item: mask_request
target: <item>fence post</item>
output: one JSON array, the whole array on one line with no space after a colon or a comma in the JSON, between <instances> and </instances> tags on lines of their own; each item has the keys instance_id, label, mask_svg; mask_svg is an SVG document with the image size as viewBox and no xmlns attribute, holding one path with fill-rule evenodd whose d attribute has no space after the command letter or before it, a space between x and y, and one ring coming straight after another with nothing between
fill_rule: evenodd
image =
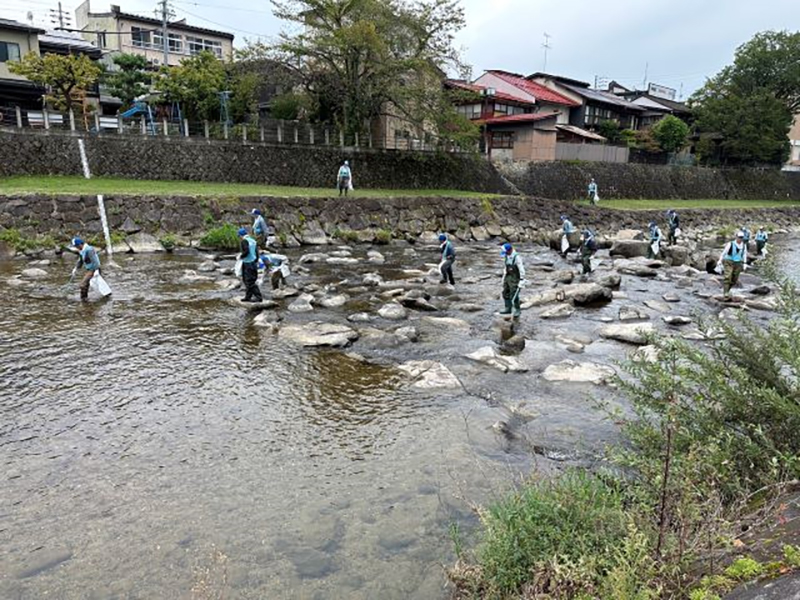
<instances>
[{"instance_id":1,"label":"fence post","mask_svg":"<svg viewBox=\"0 0 800 600\"><path fill-rule=\"evenodd\" d=\"M282 121L279 121L277 127L277 135L278 143L282 143L283 141L283 128Z\"/></svg>"},{"instance_id":2,"label":"fence post","mask_svg":"<svg viewBox=\"0 0 800 600\"><path fill-rule=\"evenodd\" d=\"M245 125L243 125L242 132L242 139L243 143L247 144L247 126Z\"/></svg>"},{"instance_id":3,"label":"fence post","mask_svg":"<svg viewBox=\"0 0 800 600\"><path fill-rule=\"evenodd\" d=\"M229 138L228 124L226 120L223 124L223 136L225 140L228 140Z\"/></svg>"},{"instance_id":4,"label":"fence post","mask_svg":"<svg viewBox=\"0 0 800 600\"><path fill-rule=\"evenodd\" d=\"M169 133L168 132L168 122L165 116L162 120L163 129L163 133L165 137L168 137Z\"/></svg>"},{"instance_id":5,"label":"fence post","mask_svg":"<svg viewBox=\"0 0 800 600\"><path fill-rule=\"evenodd\" d=\"M71 132L75 132L75 119L73 110L70 107L69 114L70 130Z\"/></svg>"},{"instance_id":6,"label":"fence post","mask_svg":"<svg viewBox=\"0 0 800 600\"><path fill-rule=\"evenodd\" d=\"M207 141L209 138L209 124L207 120L204 120L204 136Z\"/></svg>"},{"instance_id":7,"label":"fence post","mask_svg":"<svg viewBox=\"0 0 800 600\"><path fill-rule=\"evenodd\" d=\"M189 125L188 118L184 118L183 120L184 130L184 136L188 138L190 134L189 133Z\"/></svg>"},{"instance_id":8,"label":"fence post","mask_svg":"<svg viewBox=\"0 0 800 600\"><path fill-rule=\"evenodd\" d=\"M17 105L15 108L17 127L21 129L23 127L22 114L21 108Z\"/></svg>"},{"instance_id":9,"label":"fence post","mask_svg":"<svg viewBox=\"0 0 800 600\"><path fill-rule=\"evenodd\" d=\"M299 143L299 134L297 124L295 124L294 127L294 143L297 144Z\"/></svg>"},{"instance_id":10,"label":"fence post","mask_svg":"<svg viewBox=\"0 0 800 600\"><path fill-rule=\"evenodd\" d=\"M343 147L345 146L344 134L343 130L339 130L339 136L340 146Z\"/></svg>"},{"instance_id":11,"label":"fence post","mask_svg":"<svg viewBox=\"0 0 800 600\"><path fill-rule=\"evenodd\" d=\"M49 119L49 115L47 109L48 108L43 108L43 118L44 128L49 131L50 126Z\"/></svg>"},{"instance_id":12,"label":"fence post","mask_svg":"<svg viewBox=\"0 0 800 600\"><path fill-rule=\"evenodd\" d=\"M359 146L359 134L357 131L355 134L355 147L358 148Z\"/></svg>"},{"instance_id":13,"label":"fence post","mask_svg":"<svg viewBox=\"0 0 800 600\"><path fill-rule=\"evenodd\" d=\"M117 118L118 133L123 135L124 131L124 124L123 119L121 115L118 115Z\"/></svg>"},{"instance_id":14,"label":"fence post","mask_svg":"<svg viewBox=\"0 0 800 600\"><path fill-rule=\"evenodd\" d=\"M264 127L262 124L260 127L260 140L263 144L265 141L265 132Z\"/></svg>"},{"instance_id":15,"label":"fence post","mask_svg":"<svg viewBox=\"0 0 800 600\"><path fill-rule=\"evenodd\" d=\"M326 126L325 131L325 144L326 146L330 145L330 133L328 128Z\"/></svg>"},{"instance_id":16,"label":"fence post","mask_svg":"<svg viewBox=\"0 0 800 600\"><path fill-rule=\"evenodd\" d=\"M140 118L140 126L142 136L147 134L146 125L146 120L144 115L143 114Z\"/></svg>"},{"instance_id":17,"label":"fence post","mask_svg":"<svg viewBox=\"0 0 800 600\"><path fill-rule=\"evenodd\" d=\"M315 143L315 135L313 127L309 124L309 130L310 144L313 146Z\"/></svg>"},{"instance_id":18,"label":"fence post","mask_svg":"<svg viewBox=\"0 0 800 600\"><path fill-rule=\"evenodd\" d=\"M98 135L101 133L100 121L99 114L95 111L94 116L95 130Z\"/></svg>"}]
</instances>

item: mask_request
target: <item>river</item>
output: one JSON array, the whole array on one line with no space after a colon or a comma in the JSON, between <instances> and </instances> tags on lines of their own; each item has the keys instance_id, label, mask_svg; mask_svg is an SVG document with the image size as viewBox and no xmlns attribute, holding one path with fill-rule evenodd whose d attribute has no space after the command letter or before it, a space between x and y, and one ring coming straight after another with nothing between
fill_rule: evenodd
<instances>
[{"instance_id":1,"label":"river","mask_svg":"<svg viewBox=\"0 0 800 600\"><path fill-rule=\"evenodd\" d=\"M349 348L367 360L340 350L301 349L253 323L256 312L229 301L242 294L219 288L232 278L219 272L199 274L209 280L181 278L208 259L197 252L116 257L120 266L106 270L114 299L79 303L76 285L66 286L72 260L53 258L39 281L8 282L28 264L17 261L0 263L0 415L0 595L3 599L304 598L447 598L443 566L454 560L450 523L469 534L478 522L472 507L496 498L527 473L594 461L604 444L615 441L615 428L594 405L598 399L624 404L609 386L544 381L540 374L547 365L569 359L613 365L632 347L596 336L597 328L615 319L621 306L679 291L681 315L708 304L691 291L719 289L713 277L703 274L691 282L670 275L650 280L624 276L620 299L599 308L581 309L567 320L543 321L527 310L521 324L528 345L520 357L530 372L506 374L462 356L496 341L494 310L500 308L497 246L476 244L459 248L455 293L434 283L418 283L442 310L437 315L464 319L469 329L430 324L414 311L408 321L393 323L378 319L364 326L386 330L409 324L419 327L420 341L401 344L392 338L364 335ZM366 263L366 246L352 249L356 264L307 263L308 274L292 277L292 284L350 294L345 306L295 315L280 308L284 323L346 322L349 313L380 308L382 288L365 291L360 285L364 272L375 271L387 279L416 278L436 260L436 249L400 244L378 248L386 257L383 266ZM448 366L464 387L450 391L416 389L395 366L409 360L434 360ZM551 286L548 262L568 266L553 253L542 248L524 251L533 285ZM565 337L585 345L580 355L560 341ZM499 434L493 423L506 422L514 435ZM659 312L647 309L655 324L663 328ZM291 251L294 265L302 251Z\"/></svg>"}]
</instances>

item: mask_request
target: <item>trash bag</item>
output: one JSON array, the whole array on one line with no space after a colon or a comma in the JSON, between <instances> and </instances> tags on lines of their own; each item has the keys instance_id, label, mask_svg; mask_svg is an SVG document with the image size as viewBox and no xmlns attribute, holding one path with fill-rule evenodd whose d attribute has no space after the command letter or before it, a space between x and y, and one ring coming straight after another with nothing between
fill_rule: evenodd
<instances>
[{"instance_id":1,"label":"trash bag","mask_svg":"<svg viewBox=\"0 0 800 600\"><path fill-rule=\"evenodd\" d=\"M287 278L291 275L290 270L288 264L285 263L281 265L279 270L284 278Z\"/></svg>"},{"instance_id":2,"label":"trash bag","mask_svg":"<svg viewBox=\"0 0 800 600\"><path fill-rule=\"evenodd\" d=\"M593 203L596 204L599 202L600 198L598 194L596 192L593 197Z\"/></svg>"},{"instance_id":3,"label":"trash bag","mask_svg":"<svg viewBox=\"0 0 800 600\"><path fill-rule=\"evenodd\" d=\"M276 236L272 235L268 235L266 239L266 244L269 248L269 246L273 246L277 243L277 239Z\"/></svg>"},{"instance_id":4,"label":"trash bag","mask_svg":"<svg viewBox=\"0 0 800 600\"><path fill-rule=\"evenodd\" d=\"M95 271L95 272L90 281L90 289L94 290L104 297L111 295L112 291L110 287L101 275L99 271Z\"/></svg>"},{"instance_id":5,"label":"trash bag","mask_svg":"<svg viewBox=\"0 0 800 600\"><path fill-rule=\"evenodd\" d=\"M721 262L718 262L714 270L716 274L722 275L723 273L723 266Z\"/></svg>"},{"instance_id":6,"label":"trash bag","mask_svg":"<svg viewBox=\"0 0 800 600\"><path fill-rule=\"evenodd\" d=\"M656 256L659 254L660 246L659 242L654 240L651 244L651 249L654 255Z\"/></svg>"},{"instance_id":7,"label":"trash bag","mask_svg":"<svg viewBox=\"0 0 800 600\"><path fill-rule=\"evenodd\" d=\"M234 273L237 278L241 278L242 274L242 266L243 262L241 258L239 258L236 262L234 268Z\"/></svg>"},{"instance_id":8,"label":"trash bag","mask_svg":"<svg viewBox=\"0 0 800 600\"><path fill-rule=\"evenodd\" d=\"M348 187L348 189L352 191L354 188L353 180L352 175L349 180Z\"/></svg>"},{"instance_id":9,"label":"trash bag","mask_svg":"<svg viewBox=\"0 0 800 600\"><path fill-rule=\"evenodd\" d=\"M675 238L679 238L682 236L682 232L680 228L676 228L674 234Z\"/></svg>"},{"instance_id":10,"label":"trash bag","mask_svg":"<svg viewBox=\"0 0 800 600\"><path fill-rule=\"evenodd\" d=\"M562 236L561 243L561 249L562 253L566 253L567 251L570 247L570 243L569 242L568 237L566 234Z\"/></svg>"}]
</instances>

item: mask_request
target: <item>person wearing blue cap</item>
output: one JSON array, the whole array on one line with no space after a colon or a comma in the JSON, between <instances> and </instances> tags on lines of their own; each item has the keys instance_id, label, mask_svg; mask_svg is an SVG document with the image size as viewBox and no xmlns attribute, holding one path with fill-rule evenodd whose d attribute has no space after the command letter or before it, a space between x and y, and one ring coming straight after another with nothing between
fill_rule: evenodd
<instances>
[{"instance_id":1,"label":"person wearing blue cap","mask_svg":"<svg viewBox=\"0 0 800 600\"><path fill-rule=\"evenodd\" d=\"M242 279L246 290L245 297L240 301L245 302L262 302L263 298L257 283L258 277L258 263L257 242L248 233L247 229L243 227L239 229L238 234L241 240L241 250L240 259L242 262Z\"/></svg>"},{"instance_id":2,"label":"person wearing blue cap","mask_svg":"<svg viewBox=\"0 0 800 600\"><path fill-rule=\"evenodd\" d=\"M561 215L560 219L562 222L562 230L563 234L561 240L561 251L562 257L566 258L570 249L569 236L576 231L571 221L567 215Z\"/></svg>"},{"instance_id":3,"label":"person wearing blue cap","mask_svg":"<svg viewBox=\"0 0 800 600\"><path fill-rule=\"evenodd\" d=\"M501 255L504 261L504 270L502 282L502 294L505 304L504 310L500 311L501 316L511 314L513 308L513 315L516 319L521 316L520 295L520 290L525 278L525 271L521 256L515 251L510 243L506 243L502 246Z\"/></svg>"},{"instance_id":4,"label":"person wearing blue cap","mask_svg":"<svg viewBox=\"0 0 800 600\"><path fill-rule=\"evenodd\" d=\"M455 285L453 273L453 264L456 258L454 246L445 233L441 233L439 237L441 257L441 261L439 266L439 270L441 275L440 284L450 283L450 285Z\"/></svg>"},{"instance_id":5,"label":"person wearing blue cap","mask_svg":"<svg viewBox=\"0 0 800 600\"><path fill-rule=\"evenodd\" d=\"M671 208L667 213L669 230L668 237L668 242L670 246L675 245L680 231L680 222L679 217L676 211Z\"/></svg>"},{"instance_id":6,"label":"person wearing blue cap","mask_svg":"<svg viewBox=\"0 0 800 600\"><path fill-rule=\"evenodd\" d=\"M337 187L339 192L339 196L347 196L348 190L352 190L352 173L349 165L349 161L345 160L339 169L337 176Z\"/></svg>"},{"instance_id":7,"label":"person wearing blue cap","mask_svg":"<svg viewBox=\"0 0 800 600\"><path fill-rule=\"evenodd\" d=\"M261 248L266 248L267 244L268 229L267 224L259 209L254 209L250 212L255 218L252 228L252 230L258 245Z\"/></svg>"},{"instance_id":8,"label":"person wearing blue cap","mask_svg":"<svg viewBox=\"0 0 800 600\"><path fill-rule=\"evenodd\" d=\"M663 238L663 234L655 221L651 221L649 224L649 230L650 242L648 246L647 257L650 259L655 259L659 257L660 253L660 248Z\"/></svg>"},{"instance_id":9,"label":"person wearing blue cap","mask_svg":"<svg viewBox=\"0 0 800 600\"><path fill-rule=\"evenodd\" d=\"M78 251L78 261L72 272L73 277L82 266L85 272L80 284L80 298L84 301L88 300L88 295L90 283L96 272L99 272L101 267L99 256L95 248L82 240L81 238L77 237L72 239L72 244Z\"/></svg>"},{"instance_id":10,"label":"person wearing blue cap","mask_svg":"<svg viewBox=\"0 0 800 600\"><path fill-rule=\"evenodd\" d=\"M589 229L585 229L582 234L581 239L581 246L580 253L582 265L582 274L587 275L592 272L591 263L591 259L597 250L597 246L593 232Z\"/></svg>"}]
</instances>

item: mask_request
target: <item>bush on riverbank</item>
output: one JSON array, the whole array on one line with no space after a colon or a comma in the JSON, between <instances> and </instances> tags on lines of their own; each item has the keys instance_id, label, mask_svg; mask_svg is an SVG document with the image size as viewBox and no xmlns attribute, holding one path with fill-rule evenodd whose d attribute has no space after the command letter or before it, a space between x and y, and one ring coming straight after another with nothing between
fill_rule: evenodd
<instances>
[{"instance_id":1,"label":"bush on riverbank","mask_svg":"<svg viewBox=\"0 0 800 600\"><path fill-rule=\"evenodd\" d=\"M208 230L204 236L200 238L199 243L203 247L225 250L237 250L240 246L240 241L237 227L230 223L226 223L218 227Z\"/></svg>"},{"instance_id":2,"label":"bush on riverbank","mask_svg":"<svg viewBox=\"0 0 800 600\"><path fill-rule=\"evenodd\" d=\"M794 285L782 280L779 309L765 330L745 318L732 321L716 320L699 325L711 338L703 345L695 345L676 338L655 338L658 360L627 363L624 368L631 377L616 381L620 390L630 398L634 416L613 415L621 422L625 443L608 454L617 476L570 472L550 482L532 481L482 514L482 540L471 565L464 562L451 571L457 598L515 598L640 600L687 597L703 575L716 576L713 557L731 546L737 522L763 508L784 482L800 477L800 324L800 300ZM711 599L715 588L706 580L694 596ZM734 582L746 577L727 577Z\"/></svg>"}]
</instances>

